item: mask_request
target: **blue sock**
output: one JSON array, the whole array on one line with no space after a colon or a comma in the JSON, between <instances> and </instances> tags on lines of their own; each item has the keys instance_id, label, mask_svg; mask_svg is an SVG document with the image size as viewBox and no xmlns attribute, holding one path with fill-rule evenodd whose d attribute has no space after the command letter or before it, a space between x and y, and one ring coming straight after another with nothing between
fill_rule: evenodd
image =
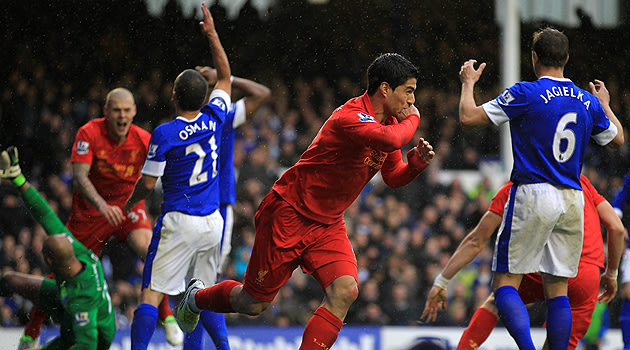
<instances>
[{"instance_id":1,"label":"blue sock","mask_svg":"<svg viewBox=\"0 0 630 350\"><path fill-rule=\"evenodd\" d=\"M567 296L559 296L547 300L547 318L546 322L547 332L547 339L550 350L561 349L567 349L568 346L572 328L572 317L570 304Z\"/></svg>"},{"instance_id":2,"label":"blue sock","mask_svg":"<svg viewBox=\"0 0 630 350\"><path fill-rule=\"evenodd\" d=\"M528 312L519 295L517 290L511 286L504 286L499 288L495 292L495 301L498 311L499 317L508 331L514 339L521 350L536 350L530 332L530 321Z\"/></svg>"},{"instance_id":3,"label":"blue sock","mask_svg":"<svg viewBox=\"0 0 630 350\"><path fill-rule=\"evenodd\" d=\"M131 329L131 338L132 350L145 350L147 349L152 336L155 330L158 317L158 310L156 307L149 304L141 304L135 309Z\"/></svg>"},{"instance_id":4,"label":"blue sock","mask_svg":"<svg viewBox=\"0 0 630 350\"><path fill-rule=\"evenodd\" d=\"M621 307L620 314L619 318L621 331L624 344L624 350L630 349L630 299L623 299Z\"/></svg>"},{"instance_id":5,"label":"blue sock","mask_svg":"<svg viewBox=\"0 0 630 350\"><path fill-rule=\"evenodd\" d=\"M227 328L224 313L215 313L207 310L203 310L200 315L200 319L208 333L213 341L217 350L230 350L229 342L228 341Z\"/></svg>"},{"instance_id":6,"label":"blue sock","mask_svg":"<svg viewBox=\"0 0 630 350\"><path fill-rule=\"evenodd\" d=\"M192 333L184 333L183 350L200 350L204 349L204 328L200 321L195 328Z\"/></svg>"}]
</instances>

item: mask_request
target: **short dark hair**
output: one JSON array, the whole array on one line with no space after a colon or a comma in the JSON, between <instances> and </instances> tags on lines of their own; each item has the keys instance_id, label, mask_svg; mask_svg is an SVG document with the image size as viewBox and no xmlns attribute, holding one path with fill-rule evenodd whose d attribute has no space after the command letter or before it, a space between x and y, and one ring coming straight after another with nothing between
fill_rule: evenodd
<instances>
[{"instance_id":1,"label":"short dark hair","mask_svg":"<svg viewBox=\"0 0 630 350\"><path fill-rule=\"evenodd\" d=\"M532 51L536 53L541 64L550 67L564 67L567 58L569 54L569 41L566 35L553 27L546 27L534 32L532 39Z\"/></svg>"},{"instance_id":2,"label":"short dark hair","mask_svg":"<svg viewBox=\"0 0 630 350\"><path fill-rule=\"evenodd\" d=\"M204 104L206 98L208 86L207 82L201 74L195 70L191 69L187 69L180 73L175 80L174 87L176 103L181 110L188 111L192 111L199 110Z\"/></svg>"},{"instance_id":3,"label":"short dark hair","mask_svg":"<svg viewBox=\"0 0 630 350\"><path fill-rule=\"evenodd\" d=\"M409 79L414 78L419 79L419 71L417 67L412 64L409 60L398 54L394 53L385 53L376 58L370 65L367 70L367 80L368 82L367 91L369 95L375 93L382 82L387 82L394 89L403 84Z\"/></svg>"}]
</instances>

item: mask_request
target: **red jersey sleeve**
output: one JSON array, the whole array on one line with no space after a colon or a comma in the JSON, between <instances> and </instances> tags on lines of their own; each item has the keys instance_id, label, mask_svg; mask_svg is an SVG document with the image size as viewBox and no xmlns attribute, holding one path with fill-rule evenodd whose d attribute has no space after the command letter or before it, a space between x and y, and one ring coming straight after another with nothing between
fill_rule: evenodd
<instances>
[{"instance_id":1,"label":"red jersey sleeve","mask_svg":"<svg viewBox=\"0 0 630 350\"><path fill-rule=\"evenodd\" d=\"M381 174L385 183L389 186L393 188L404 186L416 178L421 172L417 170L403 161L401 151L397 150L396 151L389 153L381 169Z\"/></svg>"},{"instance_id":2,"label":"red jersey sleeve","mask_svg":"<svg viewBox=\"0 0 630 350\"><path fill-rule=\"evenodd\" d=\"M364 113L359 113L355 114L349 113L343 118L344 128L348 137L355 142L385 152L390 152L401 149L411 140L419 124L420 119L419 115L414 114L409 116L400 123L393 117L389 117L385 124L380 123L371 116Z\"/></svg>"},{"instance_id":3,"label":"red jersey sleeve","mask_svg":"<svg viewBox=\"0 0 630 350\"><path fill-rule=\"evenodd\" d=\"M606 200L601 194L599 194L590 181L583 175L579 178L581 179L581 183L584 194L585 202L590 200L595 208L597 205Z\"/></svg>"},{"instance_id":4,"label":"red jersey sleeve","mask_svg":"<svg viewBox=\"0 0 630 350\"><path fill-rule=\"evenodd\" d=\"M93 155L93 148L94 144L92 139L91 134L87 129L92 125L87 124L78 130L73 146L71 156L71 163L84 163L92 165Z\"/></svg>"},{"instance_id":5,"label":"red jersey sleeve","mask_svg":"<svg viewBox=\"0 0 630 350\"><path fill-rule=\"evenodd\" d=\"M511 187L513 183L509 181L501 187L497 192L493 198L489 207L488 210L493 212L501 216L503 216L505 204L506 204L508 199Z\"/></svg>"}]
</instances>

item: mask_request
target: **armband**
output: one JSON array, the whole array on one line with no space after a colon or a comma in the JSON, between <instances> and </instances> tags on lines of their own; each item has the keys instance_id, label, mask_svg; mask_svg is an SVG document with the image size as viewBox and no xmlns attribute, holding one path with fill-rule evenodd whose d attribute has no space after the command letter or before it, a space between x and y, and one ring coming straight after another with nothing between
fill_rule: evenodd
<instances>
[{"instance_id":1,"label":"armband","mask_svg":"<svg viewBox=\"0 0 630 350\"><path fill-rule=\"evenodd\" d=\"M612 280L617 280L618 274L618 270L608 271L607 269L606 276L606 277Z\"/></svg>"},{"instance_id":2,"label":"armband","mask_svg":"<svg viewBox=\"0 0 630 350\"><path fill-rule=\"evenodd\" d=\"M447 289L448 284L450 280L450 279L445 278L441 273L435 278L433 285L443 289Z\"/></svg>"}]
</instances>

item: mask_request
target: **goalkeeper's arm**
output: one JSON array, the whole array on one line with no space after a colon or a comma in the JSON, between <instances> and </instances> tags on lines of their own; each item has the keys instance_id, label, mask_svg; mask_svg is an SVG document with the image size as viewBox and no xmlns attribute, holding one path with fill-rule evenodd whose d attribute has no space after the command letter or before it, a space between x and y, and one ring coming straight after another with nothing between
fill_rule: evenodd
<instances>
[{"instance_id":1,"label":"goalkeeper's arm","mask_svg":"<svg viewBox=\"0 0 630 350\"><path fill-rule=\"evenodd\" d=\"M19 164L18 149L12 146L0 152L0 177L12 181L20 191L24 199L26 205L37 222L41 224L45 230L50 235L63 233L72 234L64 225L37 190L31 186L22 173Z\"/></svg>"}]
</instances>

